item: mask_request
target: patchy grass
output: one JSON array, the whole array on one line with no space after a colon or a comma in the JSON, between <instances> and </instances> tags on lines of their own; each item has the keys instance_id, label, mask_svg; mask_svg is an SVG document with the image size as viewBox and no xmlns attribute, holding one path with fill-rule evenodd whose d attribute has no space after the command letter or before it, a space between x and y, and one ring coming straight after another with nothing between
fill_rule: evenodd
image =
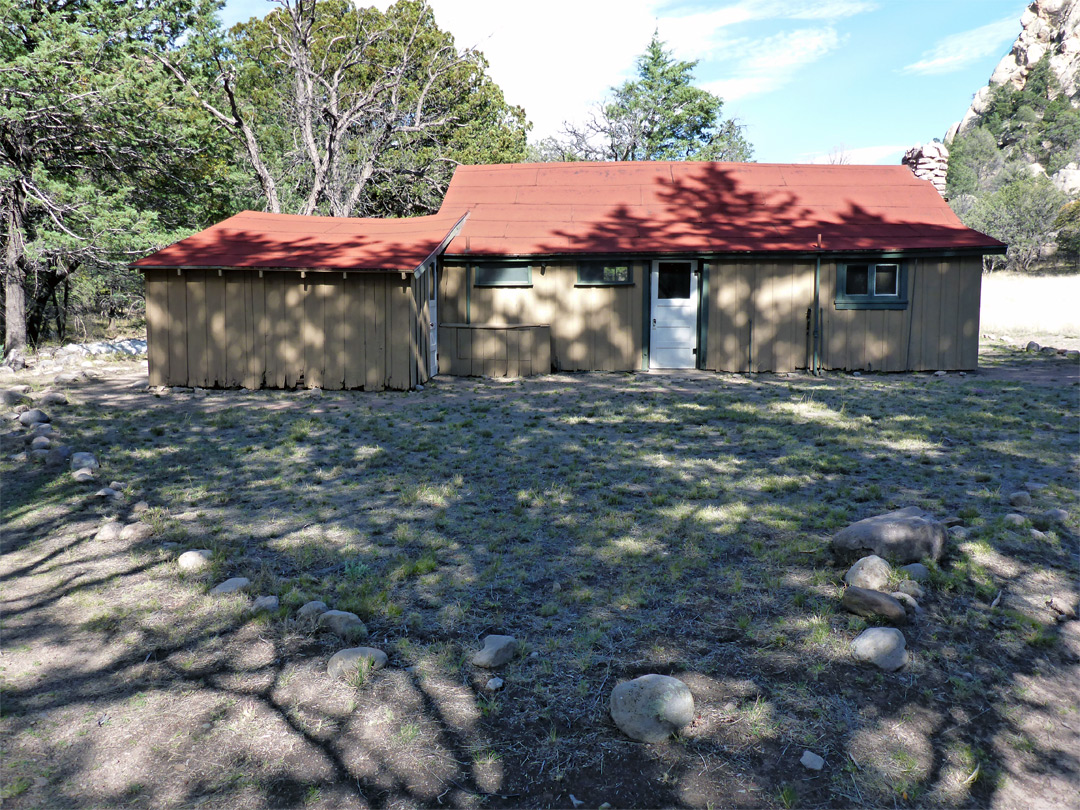
<instances>
[{"instance_id":1,"label":"patchy grass","mask_svg":"<svg viewBox=\"0 0 1080 810\"><path fill-rule=\"evenodd\" d=\"M71 389L72 407L55 412L60 435L103 460L102 478L122 480L130 496L114 507L93 500L64 473L14 462L22 432L4 437L4 555L3 785L12 807L69 804L341 805L359 799L430 806L565 806L570 793L595 806L1008 805L1024 794L1024 768L1061 755L1078 720L1062 675L1076 660L1075 622L1057 626L1043 604L1048 594L1067 591L1076 562L1076 385L917 375L808 378L590 374L515 381L437 380L420 394L264 392L154 395L131 388L129 377ZM920 620L905 629L913 663L896 675L858 668L847 645L868 623L839 609L842 573L826 551L830 534L860 517L911 504L965 519L968 533L932 571ZM675 673L694 690L699 716L675 740L659 747L630 744L607 718L607 699L614 683L647 672ZM361 616L391 665L336 683L325 677L326 659L345 644L295 617L295 608L314 598ZM513 633L522 644L520 656L498 672L507 685L495 694L468 658L486 633ZM90 539L106 515L127 517L136 499L149 501L152 542L104 544ZM1003 524L1008 494L1029 480L1043 484L1029 513L1046 538ZM173 559L184 548L214 551L210 577L179 577ZM248 597L212 598L206 587L230 575L252 579ZM280 613L255 619L245 612L250 596L270 593L282 600ZM804 747L827 758L823 774L799 780ZM1041 511L1059 505L1071 511L1069 525L1042 522ZM1031 364L1067 361L1023 356Z\"/></svg>"}]
</instances>

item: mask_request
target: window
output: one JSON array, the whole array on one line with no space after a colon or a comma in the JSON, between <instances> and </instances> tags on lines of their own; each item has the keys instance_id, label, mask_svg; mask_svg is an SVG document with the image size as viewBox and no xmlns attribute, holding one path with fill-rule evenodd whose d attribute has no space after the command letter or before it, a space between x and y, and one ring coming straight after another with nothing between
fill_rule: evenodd
<instances>
[{"instance_id":1,"label":"window","mask_svg":"<svg viewBox=\"0 0 1080 810\"><path fill-rule=\"evenodd\" d=\"M901 262L852 262L838 265L837 274L837 290L835 305L837 309L907 309L906 282L906 266Z\"/></svg>"},{"instance_id":2,"label":"window","mask_svg":"<svg viewBox=\"0 0 1080 810\"><path fill-rule=\"evenodd\" d=\"M657 298L661 300L678 299L691 299L692 269L690 263L671 263L661 262L658 267L657 290Z\"/></svg>"},{"instance_id":3,"label":"window","mask_svg":"<svg viewBox=\"0 0 1080 810\"><path fill-rule=\"evenodd\" d=\"M599 261L581 262L578 266L578 286L633 285L632 268L627 264L610 264Z\"/></svg>"},{"instance_id":4,"label":"window","mask_svg":"<svg viewBox=\"0 0 1080 810\"><path fill-rule=\"evenodd\" d=\"M518 287L532 286L531 266L525 265L488 263L476 265L474 271L474 286L481 287L499 287L503 286Z\"/></svg>"}]
</instances>

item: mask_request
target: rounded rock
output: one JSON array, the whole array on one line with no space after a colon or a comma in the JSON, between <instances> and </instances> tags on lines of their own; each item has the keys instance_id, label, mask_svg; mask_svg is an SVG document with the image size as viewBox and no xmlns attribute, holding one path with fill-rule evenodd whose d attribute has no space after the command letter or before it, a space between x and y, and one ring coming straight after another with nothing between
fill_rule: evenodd
<instances>
[{"instance_id":1,"label":"rounded rock","mask_svg":"<svg viewBox=\"0 0 1080 810\"><path fill-rule=\"evenodd\" d=\"M347 640L366 637L368 633L367 627L355 613L337 610L329 610L318 617L318 627L330 630L342 638Z\"/></svg>"},{"instance_id":2,"label":"rounded rock","mask_svg":"<svg viewBox=\"0 0 1080 810\"><path fill-rule=\"evenodd\" d=\"M152 527L146 523L139 521L125 526L121 532L120 536L120 540L141 541L150 538L154 533Z\"/></svg>"},{"instance_id":3,"label":"rounded rock","mask_svg":"<svg viewBox=\"0 0 1080 810\"><path fill-rule=\"evenodd\" d=\"M930 570L924 565L920 563L911 563L898 569L910 579L917 582L921 582L927 580L930 575Z\"/></svg>"},{"instance_id":4,"label":"rounded rock","mask_svg":"<svg viewBox=\"0 0 1080 810\"><path fill-rule=\"evenodd\" d=\"M924 595L924 590L919 583L913 580L906 580L899 583L897 587L898 591L914 597L916 599L921 599Z\"/></svg>"},{"instance_id":5,"label":"rounded rock","mask_svg":"<svg viewBox=\"0 0 1080 810\"><path fill-rule=\"evenodd\" d=\"M216 595L232 594L241 591L246 588L251 584L249 579L245 577L234 577L226 580L213 588L209 593Z\"/></svg>"},{"instance_id":6,"label":"rounded rock","mask_svg":"<svg viewBox=\"0 0 1080 810\"><path fill-rule=\"evenodd\" d=\"M853 564L844 577L844 582L849 586L878 591L882 590L887 586L892 569L888 562L875 554L862 558Z\"/></svg>"},{"instance_id":7,"label":"rounded rock","mask_svg":"<svg viewBox=\"0 0 1080 810\"><path fill-rule=\"evenodd\" d=\"M327 672L332 678L345 679L352 677L363 666L367 667L369 672L385 667L388 662L388 657L386 653L376 648L366 647L356 647L342 650L334 654L328 663Z\"/></svg>"},{"instance_id":8,"label":"rounded rock","mask_svg":"<svg viewBox=\"0 0 1080 810\"><path fill-rule=\"evenodd\" d=\"M88 452L76 452L71 455L71 468L76 470L83 468L95 469L100 466L93 454Z\"/></svg>"},{"instance_id":9,"label":"rounded rock","mask_svg":"<svg viewBox=\"0 0 1080 810\"><path fill-rule=\"evenodd\" d=\"M277 610L279 606L279 598L275 595L264 595L255 599L251 607L251 613L272 612Z\"/></svg>"},{"instance_id":10,"label":"rounded rock","mask_svg":"<svg viewBox=\"0 0 1080 810\"><path fill-rule=\"evenodd\" d=\"M851 647L853 657L860 662L873 664L883 670L892 672L901 668L908 662L908 654L906 650L906 641L902 633L897 629L876 627L867 629L854 640Z\"/></svg>"},{"instance_id":11,"label":"rounded rock","mask_svg":"<svg viewBox=\"0 0 1080 810\"><path fill-rule=\"evenodd\" d=\"M1023 490L1019 490L1010 494L1008 499L1011 506L1018 507L1027 506L1032 503L1032 498L1029 492Z\"/></svg>"},{"instance_id":12,"label":"rounded rock","mask_svg":"<svg viewBox=\"0 0 1080 810\"><path fill-rule=\"evenodd\" d=\"M647 743L660 743L692 722L694 715L694 700L689 688L681 681L673 677L657 674L648 674L630 681L618 684L611 693L610 706L611 716L617 727L630 738Z\"/></svg>"},{"instance_id":13,"label":"rounded rock","mask_svg":"<svg viewBox=\"0 0 1080 810\"><path fill-rule=\"evenodd\" d=\"M497 677L493 677L487 681L486 688L490 691L499 691L504 685L504 679Z\"/></svg>"},{"instance_id":14,"label":"rounded rock","mask_svg":"<svg viewBox=\"0 0 1080 810\"><path fill-rule=\"evenodd\" d=\"M474 666L486 668L494 668L502 665L513 659L517 651L517 641L513 636L503 635L488 635L483 639L484 647L473 655L471 661Z\"/></svg>"},{"instance_id":15,"label":"rounded rock","mask_svg":"<svg viewBox=\"0 0 1080 810\"><path fill-rule=\"evenodd\" d=\"M187 551L181 554L177 561L181 570L192 572L196 572L206 569L209 565L213 555L212 551L208 549L197 549Z\"/></svg>"},{"instance_id":16,"label":"rounded rock","mask_svg":"<svg viewBox=\"0 0 1080 810\"><path fill-rule=\"evenodd\" d=\"M36 450L48 450L51 446L51 441L46 435L38 435L31 440L31 449Z\"/></svg>"},{"instance_id":17,"label":"rounded rock","mask_svg":"<svg viewBox=\"0 0 1080 810\"><path fill-rule=\"evenodd\" d=\"M83 467L75 470L72 474L73 480L78 483L93 483L96 479L92 469L88 467Z\"/></svg>"},{"instance_id":18,"label":"rounded rock","mask_svg":"<svg viewBox=\"0 0 1080 810\"><path fill-rule=\"evenodd\" d=\"M1007 526L1016 527L1022 527L1027 522L1027 518L1023 515L1016 513L1009 513L1002 519Z\"/></svg>"},{"instance_id":19,"label":"rounded rock","mask_svg":"<svg viewBox=\"0 0 1080 810\"><path fill-rule=\"evenodd\" d=\"M42 410L34 408L25 411L20 414L18 418L20 423L24 426L32 426L41 423L47 423L51 421L50 417Z\"/></svg>"},{"instance_id":20,"label":"rounded rock","mask_svg":"<svg viewBox=\"0 0 1080 810\"><path fill-rule=\"evenodd\" d=\"M298 617L303 618L314 618L328 611L328 607L325 602L317 600L306 602L297 612Z\"/></svg>"},{"instance_id":21,"label":"rounded rock","mask_svg":"<svg viewBox=\"0 0 1080 810\"><path fill-rule=\"evenodd\" d=\"M94 536L94 540L105 541L109 541L119 539L124 526L119 521L109 521L102 525Z\"/></svg>"},{"instance_id":22,"label":"rounded rock","mask_svg":"<svg viewBox=\"0 0 1080 810\"><path fill-rule=\"evenodd\" d=\"M1064 509L1059 508L1055 508L1046 511L1043 516L1049 520L1063 523L1067 521L1069 517L1069 513Z\"/></svg>"},{"instance_id":23,"label":"rounded rock","mask_svg":"<svg viewBox=\"0 0 1080 810\"><path fill-rule=\"evenodd\" d=\"M903 606L898 600L888 594L872 590L849 586L844 592L842 600L843 607L851 613L871 618L881 618L895 624L904 624L907 620L907 616Z\"/></svg>"},{"instance_id":24,"label":"rounded rock","mask_svg":"<svg viewBox=\"0 0 1080 810\"><path fill-rule=\"evenodd\" d=\"M39 404L47 407L57 405L68 405L68 400L66 395L60 392L50 391L43 394L39 400Z\"/></svg>"}]
</instances>

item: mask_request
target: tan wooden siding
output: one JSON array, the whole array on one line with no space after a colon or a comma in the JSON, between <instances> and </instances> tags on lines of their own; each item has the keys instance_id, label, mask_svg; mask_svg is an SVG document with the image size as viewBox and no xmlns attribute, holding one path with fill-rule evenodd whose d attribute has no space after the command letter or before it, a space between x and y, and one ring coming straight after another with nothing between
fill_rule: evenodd
<instances>
[{"instance_id":1,"label":"tan wooden siding","mask_svg":"<svg viewBox=\"0 0 1080 810\"><path fill-rule=\"evenodd\" d=\"M490 325L549 324L552 358L558 370L637 370L642 364L643 284L648 284L646 265L640 261L632 264L633 285L612 286L577 286L577 263L533 265L532 287L475 287L467 289L467 269L462 266L445 266L440 275L438 309L440 323L465 323Z\"/></svg>"},{"instance_id":2,"label":"tan wooden siding","mask_svg":"<svg viewBox=\"0 0 1080 810\"><path fill-rule=\"evenodd\" d=\"M809 366L806 312L812 308L814 264L808 262L743 260L708 263L708 329L706 337L705 367L711 370L735 372L790 371Z\"/></svg>"},{"instance_id":3,"label":"tan wooden siding","mask_svg":"<svg viewBox=\"0 0 1080 810\"><path fill-rule=\"evenodd\" d=\"M439 327L439 373L461 376L521 377L548 373L552 368L550 327L546 325L474 325L441 323Z\"/></svg>"},{"instance_id":4,"label":"tan wooden siding","mask_svg":"<svg viewBox=\"0 0 1080 810\"><path fill-rule=\"evenodd\" d=\"M837 310L834 305L836 289L836 263L823 263L821 275L822 339L822 365L828 369L885 371L970 370L977 367L979 314L981 281L981 261L979 257L958 258L923 258L909 260L907 273L908 307L903 310Z\"/></svg>"},{"instance_id":5,"label":"tan wooden siding","mask_svg":"<svg viewBox=\"0 0 1080 810\"><path fill-rule=\"evenodd\" d=\"M302 279L299 272L263 271L234 269L221 271L147 271L146 286L150 376L152 385L182 385L214 387L306 387L382 389L407 389L428 379L426 329L416 323L420 312L427 313L427 301L416 298L426 290L421 279L393 274L309 272Z\"/></svg>"}]
</instances>

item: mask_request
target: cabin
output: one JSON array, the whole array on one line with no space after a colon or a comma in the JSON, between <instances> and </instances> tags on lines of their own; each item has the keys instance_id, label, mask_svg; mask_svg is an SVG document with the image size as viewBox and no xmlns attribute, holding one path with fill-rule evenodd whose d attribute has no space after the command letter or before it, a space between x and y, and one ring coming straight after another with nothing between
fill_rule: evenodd
<instances>
[{"instance_id":1,"label":"cabin","mask_svg":"<svg viewBox=\"0 0 1080 810\"><path fill-rule=\"evenodd\" d=\"M516 377L558 371L697 369L731 372L972 370L977 364L982 256L1003 253L1006 245L964 226L929 182L917 179L906 167L658 162L459 166L437 215L400 219L310 217L244 212L134 263L145 275L151 384L220 387L411 389L436 374Z\"/></svg>"}]
</instances>

